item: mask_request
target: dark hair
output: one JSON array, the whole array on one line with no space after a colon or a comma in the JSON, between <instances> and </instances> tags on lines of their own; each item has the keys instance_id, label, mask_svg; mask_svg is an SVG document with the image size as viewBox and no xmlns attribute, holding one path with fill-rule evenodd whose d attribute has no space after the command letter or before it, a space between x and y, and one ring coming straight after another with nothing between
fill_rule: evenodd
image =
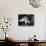
<instances>
[{"instance_id":1,"label":"dark hair","mask_svg":"<svg viewBox=\"0 0 46 46\"><path fill-rule=\"evenodd\" d=\"M36 35L33 36L36 37Z\"/></svg>"}]
</instances>

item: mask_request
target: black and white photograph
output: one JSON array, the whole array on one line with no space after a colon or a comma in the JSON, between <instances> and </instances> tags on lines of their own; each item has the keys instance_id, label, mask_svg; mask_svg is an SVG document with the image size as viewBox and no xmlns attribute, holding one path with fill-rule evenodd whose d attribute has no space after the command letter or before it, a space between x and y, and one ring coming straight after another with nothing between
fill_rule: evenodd
<instances>
[{"instance_id":1,"label":"black and white photograph","mask_svg":"<svg viewBox=\"0 0 46 46\"><path fill-rule=\"evenodd\" d=\"M19 14L18 17L18 25L21 26L34 26L34 15L32 14Z\"/></svg>"}]
</instances>

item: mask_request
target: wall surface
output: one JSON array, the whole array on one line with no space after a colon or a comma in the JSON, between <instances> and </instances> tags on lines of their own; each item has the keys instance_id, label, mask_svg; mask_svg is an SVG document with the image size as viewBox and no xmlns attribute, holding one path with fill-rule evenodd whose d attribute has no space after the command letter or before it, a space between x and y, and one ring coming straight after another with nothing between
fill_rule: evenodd
<instances>
[{"instance_id":1,"label":"wall surface","mask_svg":"<svg viewBox=\"0 0 46 46\"><path fill-rule=\"evenodd\" d=\"M15 38L18 40L25 40L29 39L29 36L31 38L35 33L37 35L37 39L42 40L46 40L45 36L46 38L45 33L46 35L45 31L46 33L45 28L45 23L46 19L45 21L46 10L45 6L38 8L34 8L31 6L30 5L28 0L0 0L0 19L1 21L4 16L8 17L12 17L13 18L12 23L12 25L9 32L8 30L8 34L9 33ZM34 21L35 19L35 25L34 26L30 26L24 27L25 26L21 27L21 25L19 28L18 23L18 14L34 14L35 18ZM4 39L3 35L5 34L3 32L0 28L0 39ZM2 33L3 33L3 34L2 35Z\"/></svg>"}]
</instances>

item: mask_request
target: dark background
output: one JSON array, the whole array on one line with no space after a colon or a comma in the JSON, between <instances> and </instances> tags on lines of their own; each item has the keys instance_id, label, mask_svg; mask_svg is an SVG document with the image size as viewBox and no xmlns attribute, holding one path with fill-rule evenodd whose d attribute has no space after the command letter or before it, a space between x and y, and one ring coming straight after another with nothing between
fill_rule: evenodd
<instances>
[{"instance_id":1,"label":"dark background","mask_svg":"<svg viewBox=\"0 0 46 46\"><path fill-rule=\"evenodd\" d=\"M20 26L34 26L34 15L32 14L19 14L18 17L18 24ZM20 20L25 17L26 17L27 17L29 22L31 23L24 24L26 23L24 21L22 22L19 21Z\"/></svg>"}]
</instances>

